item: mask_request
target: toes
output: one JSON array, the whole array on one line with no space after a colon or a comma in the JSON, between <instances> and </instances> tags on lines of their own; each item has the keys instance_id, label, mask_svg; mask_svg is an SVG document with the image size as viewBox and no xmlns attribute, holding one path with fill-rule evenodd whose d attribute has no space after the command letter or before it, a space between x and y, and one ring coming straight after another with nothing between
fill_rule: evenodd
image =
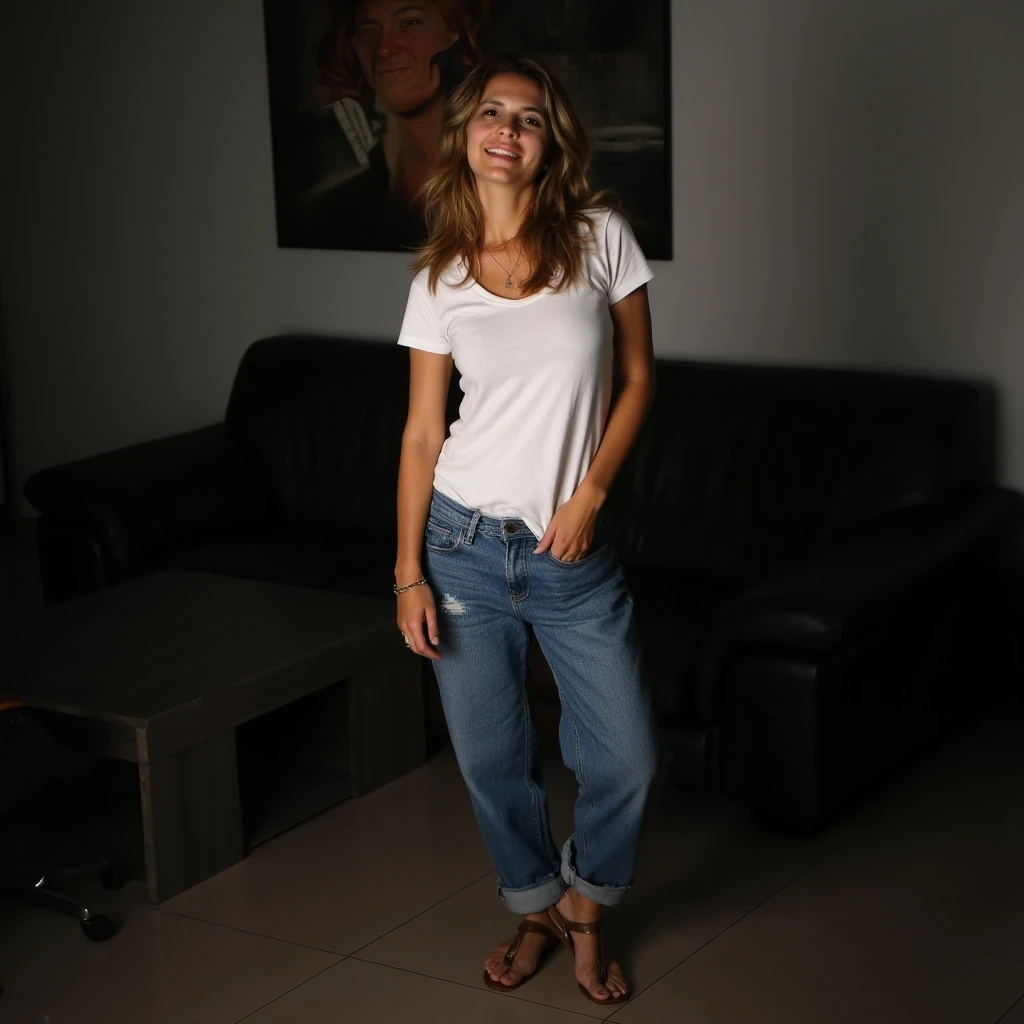
<instances>
[{"instance_id":1,"label":"toes","mask_svg":"<svg viewBox=\"0 0 1024 1024\"><path fill-rule=\"evenodd\" d=\"M604 983L600 982L597 972L588 973L586 977L579 979L592 996L602 1001L627 995L629 990L617 966L613 973L611 969Z\"/></svg>"},{"instance_id":2,"label":"toes","mask_svg":"<svg viewBox=\"0 0 1024 1024\"><path fill-rule=\"evenodd\" d=\"M513 973L513 969L504 963L500 959L487 964L486 969L492 980L497 981L502 979L507 975Z\"/></svg>"},{"instance_id":3,"label":"toes","mask_svg":"<svg viewBox=\"0 0 1024 1024\"><path fill-rule=\"evenodd\" d=\"M610 994L607 983L603 984L599 981L596 973L591 973L585 979L581 979L584 986L592 996L603 1000L609 998Z\"/></svg>"},{"instance_id":4,"label":"toes","mask_svg":"<svg viewBox=\"0 0 1024 1024\"><path fill-rule=\"evenodd\" d=\"M512 986L522 979L525 973L524 971L514 967L508 969L501 974L499 978L502 984Z\"/></svg>"}]
</instances>

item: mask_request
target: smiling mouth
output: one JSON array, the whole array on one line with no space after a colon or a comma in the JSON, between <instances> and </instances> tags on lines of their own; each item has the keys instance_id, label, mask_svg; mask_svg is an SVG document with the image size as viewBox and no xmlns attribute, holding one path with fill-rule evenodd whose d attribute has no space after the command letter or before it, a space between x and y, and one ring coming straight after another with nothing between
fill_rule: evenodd
<instances>
[{"instance_id":1,"label":"smiling mouth","mask_svg":"<svg viewBox=\"0 0 1024 1024\"><path fill-rule=\"evenodd\" d=\"M383 76L390 76L402 73L410 69L411 65L398 67L390 67L378 70L376 74L378 77Z\"/></svg>"},{"instance_id":2,"label":"smiling mouth","mask_svg":"<svg viewBox=\"0 0 1024 1024\"><path fill-rule=\"evenodd\" d=\"M503 158L516 160L521 159L521 154L515 151L499 147L485 148L485 152L489 155Z\"/></svg>"}]
</instances>

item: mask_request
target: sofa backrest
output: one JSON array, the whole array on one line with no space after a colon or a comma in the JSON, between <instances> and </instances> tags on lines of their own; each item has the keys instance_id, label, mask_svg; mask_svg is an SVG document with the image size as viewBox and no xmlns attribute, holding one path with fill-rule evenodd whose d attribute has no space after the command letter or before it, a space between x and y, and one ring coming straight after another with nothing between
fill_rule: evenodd
<instances>
[{"instance_id":1,"label":"sofa backrest","mask_svg":"<svg viewBox=\"0 0 1024 1024\"><path fill-rule=\"evenodd\" d=\"M608 505L618 527L618 549L626 562L675 568L738 583L754 582L820 550L867 519L904 506L938 500L960 489L992 482L994 471L994 402L991 387L976 383L847 370L658 360L658 391L654 408L617 482Z\"/></svg>"},{"instance_id":2,"label":"sofa backrest","mask_svg":"<svg viewBox=\"0 0 1024 1024\"><path fill-rule=\"evenodd\" d=\"M247 349L235 378L226 415L226 431L231 442L242 445L267 473L280 514L292 522L360 527L393 534L396 517L397 471L408 400L409 350L394 343L289 335L258 340Z\"/></svg>"},{"instance_id":3,"label":"sofa backrest","mask_svg":"<svg viewBox=\"0 0 1024 1024\"><path fill-rule=\"evenodd\" d=\"M752 582L809 555L872 516L912 504L938 500L962 488L990 483L995 469L992 389L976 383L845 370L659 360L657 401L609 499L619 551L627 563L698 573L727 582ZM245 446L267 471L281 513L292 521L352 526L387 534L395 531L397 470L408 399L408 350L396 344L291 335L264 339L249 347L238 370L225 420L229 439ZM456 416L461 393L454 373L447 414L449 424Z\"/></svg>"}]
</instances>

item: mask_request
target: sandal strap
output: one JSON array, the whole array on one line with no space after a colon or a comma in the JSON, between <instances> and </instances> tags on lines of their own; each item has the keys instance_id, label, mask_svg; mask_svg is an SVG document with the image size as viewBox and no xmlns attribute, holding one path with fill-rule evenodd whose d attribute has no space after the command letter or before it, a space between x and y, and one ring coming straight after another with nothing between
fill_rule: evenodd
<instances>
[{"instance_id":1,"label":"sandal strap","mask_svg":"<svg viewBox=\"0 0 1024 1024\"><path fill-rule=\"evenodd\" d=\"M506 966L511 966L520 948L525 935L529 933L536 933L545 935L549 940L558 938L555 932L547 926L529 919L524 919L519 924L516 935L506 951L503 960Z\"/></svg>"},{"instance_id":2,"label":"sandal strap","mask_svg":"<svg viewBox=\"0 0 1024 1024\"><path fill-rule=\"evenodd\" d=\"M565 918L552 906L549 910L549 916L561 933L561 939L571 945L572 941L568 932L597 936L597 964L601 985L607 982L607 967L605 957L602 924L601 920L586 923L573 921Z\"/></svg>"},{"instance_id":3,"label":"sandal strap","mask_svg":"<svg viewBox=\"0 0 1024 1024\"><path fill-rule=\"evenodd\" d=\"M573 921L566 919L559 914L557 910L551 908L554 914L558 915L558 920L570 931L588 935L601 933L602 925L602 920L584 923Z\"/></svg>"}]
</instances>

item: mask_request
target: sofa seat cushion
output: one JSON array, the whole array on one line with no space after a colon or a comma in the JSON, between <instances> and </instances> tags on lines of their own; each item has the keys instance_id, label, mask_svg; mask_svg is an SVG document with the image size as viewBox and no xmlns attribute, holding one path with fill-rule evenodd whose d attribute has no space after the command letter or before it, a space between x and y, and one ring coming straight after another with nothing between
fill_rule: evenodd
<instances>
[{"instance_id":1,"label":"sofa seat cushion","mask_svg":"<svg viewBox=\"0 0 1024 1024\"><path fill-rule=\"evenodd\" d=\"M345 531L335 528L315 528L304 526L281 525L222 534L179 548L174 555L177 567L262 580L275 583L341 591L376 597L393 598L394 568L394 535L368 536L365 530Z\"/></svg>"},{"instance_id":2,"label":"sofa seat cushion","mask_svg":"<svg viewBox=\"0 0 1024 1024\"><path fill-rule=\"evenodd\" d=\"M681 576L678 572L626 565L625 570L634 599L636 621L651 686L657 719L662 724L694 720L700 716L696 692L696 672L716 616L720 610L737 593L737 587L719 580ZM544 703L557 703L558 696L553 677L538 646L533 643L529 659L532 695Z\"/></svg>"}]
</instances>

